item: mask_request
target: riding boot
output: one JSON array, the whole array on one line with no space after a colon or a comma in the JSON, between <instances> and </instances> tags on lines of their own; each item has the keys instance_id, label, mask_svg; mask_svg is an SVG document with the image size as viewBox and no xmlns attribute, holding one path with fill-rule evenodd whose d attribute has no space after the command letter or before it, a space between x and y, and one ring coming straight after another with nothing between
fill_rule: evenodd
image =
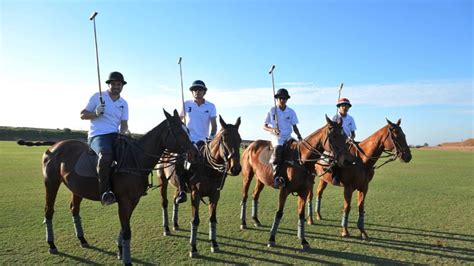
<instances>
[{"instance_id":1,"label":"riding boot","mask_svg":"<svg viewBox=\"0 0 474 266\"><path fill-rule=\"evenodd\" d=\"M340 172L338 167L336 165L334 168L333 166L332 173L332 184L338 186L340 185L340 176L339 172Z\"/></svg>"},{"instance_id":2,"label":"riding boot","mask_svg":"<svg viewBox=\"0 0 474 266\"><path fill-rule=\"evenodd\" d=\"M99 184L100 198L103 205L109 205L115 203L116 199L114 194L111 190L110 183L111 165L113 160L112 153L105 152L101 152L99 155L97 169L99 180Z\"/></svg>"},{"instance_id":3,"label":"riding boot","mask_svg":"<svg viewBox=\"0 0 474 266\"><path fill-rule=\"evenodd\" d=\"M184 164L182 163L178 163L175 168L178 184L178 190L177 195L175 199L175 203L178 204L182 203L187 201L186 188L186 183L185 178L186 172L184 168Z\"/></svg>"},{"instance_id":4,"label":"riding boot","mask_svg":"<svg viewBox=\"0 0 474 266\"><path fill-rule=\"evenodd\" d=\"M278 189L278 188L286 186L285 185L285 181L280 172L280 171L282 160L283 147L281 145L277 145L274 149L273 151L272 158L272 165L274 181L274 188Z\"/></svg>"}]
</instances>

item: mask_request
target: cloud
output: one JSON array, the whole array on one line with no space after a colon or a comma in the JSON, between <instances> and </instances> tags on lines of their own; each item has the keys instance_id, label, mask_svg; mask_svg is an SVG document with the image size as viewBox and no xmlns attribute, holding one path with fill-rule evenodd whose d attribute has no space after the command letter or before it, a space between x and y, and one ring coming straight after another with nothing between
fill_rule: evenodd
<instances>
[{"instance_id":1,"label":"cloud","mask_svg":"<svg viewBox=\"0 0 474 266\"><path fill-rule=\"evenodd\" d=\"M413 106L445 104L456 105L472 105L473 101L472 88L472 81L468 80L463 80L459 81L426 81L388 84L346 85L342 91L342 97L348 97L354 103L360 105L382 106L386 107L403 106ZM272 87L264 88L246 88L224 89L218 91L208 92L219 106L233 107L256 106L267 106L272 103ZM286 85L291 96L290 105L332 105L336 102L338 95L338 87L315 87L312 83L304 82L286 82L277 85L290 84L295 84L292 86Z\"/></svg>"}]
</instances>

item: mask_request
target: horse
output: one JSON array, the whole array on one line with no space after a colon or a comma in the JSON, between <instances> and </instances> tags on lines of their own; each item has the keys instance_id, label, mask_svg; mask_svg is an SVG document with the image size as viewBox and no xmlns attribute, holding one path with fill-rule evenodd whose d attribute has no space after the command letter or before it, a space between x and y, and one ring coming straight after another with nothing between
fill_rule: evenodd
<instances>
[{"instance_id":1,"label":"horse","mask_svg":"<svg viewBox=\"0 0 474 266\"><path fill-rule=\"evenodd\" d=\"M216 210L220 195L222 189L228 172L233 176L237 176L241 171L240 158L240 146L242 141L238 131L241 121L239 117L234 125L228 124L219 115L219 120L221 128L214 139L210 142L205 144L201 149L203 156L203 163L195 165L199 167L194 169L195 175L189 179L188 185L191 195L192 214L190 244L191 248L189 255L192 258L198 256L197 243L197 232L200 221L199 214L199 205L203 197L209 197L209 239L211 243L211 252L216 252L220 249L216 239L216 227L217 221ZM173 186L178 187L176 171L177 169L168 163L163 163L158 167L157 174L162 200L162 204L164 235L170 235L168 219L168 201L167 196L168 178ZM173 230L179 230L178 217L178 205L173 199ZM166 161L165 157L162 161ZM177 192L174 197L176 198Z\"/></svg>"},{"instance_id":2,"label":"horse","mask_svg":"<svg viewBox=\"0 0 474 266\"><path fill-rule=\"evenodd\" d=\"M333 122L326 116L326 125L312 133L303 140L299 142L292 142L284 146L285 151L284 162L282 166L281 173L287 181L284 187L280 188L278 209L276 213L270 233L270 237L267 246L270 247L275 247L275 238L280 221L283 215L283 211L287 197L290 193L298 195L298 212L299 218L297 235L300 240L303 249L309 249L310 245L305 239L304 233L305 213L305 201L314 184L314 162L322 155L324 151L331 152L335 155L333 162L341 166L352 163L353 159L349 152L345 143L345 138L342 132L342 121ZM242 169L243 183L240 220L241 218L241 229L247 229L246 218L246 205L249 187L253 177L256 176L256 184L253 193L252 218L256 227L261 226L257 213L259 196L265 185L273 187L274 180L271 166L269 163L269 159L272 152L272 147L270 141L258 140L250 144L244 151L242 157Z\"/></svg>"},{"instance_id":3,"label":"horse","mask_svg":"<svg viewBox=\"0 0 474 266\"><path fill-rule=\"evenodd\" d=\"M386 125L358 144L354 143L350 144L350 152L358 158L357 163L348 167L344 167L340 168L339 173L341 180L341 184L344 188L344 202L343 215L341 224L342 228L341 237L349 237L348 224L349 214L351 207L351 199L354 191L358 190L358 201L359 215L357 225L361 233L361 237L364 241L369 238L364 228L364 218L365 210L364 205L367 194L370 181L374 178L375 169L398 158L403 162L408 163L412 157L410 149L406 141L405 134L400 126L401 118L395 124L387 119L387 125ZM322 199L322 194L328 183L332 183L332 174L324 164L316 164L315 167L320 175L320 180L317 189L316 210L317 220L322 220L320 210ZM390 158L385 162L377 167L374 167L383 152L387 153ZM312 208L309 208L308 224L313 224ZM308 196L308 203L312 202L313 193L312 190ZM395 153L391 152L395 149Z\"/></svg>"},{"instance_id":4,"label":"horse","mask_svg":"<svg viewBox=\"0 0 474 266\"><path fill-rule=\"evenodd\" d=\"M195 156L198 152L189 137L187 129L181 121L176 109L172 117L167 111L163 110L166 117L164 121L147 133L124 152L122 159L128 169L121 172L120 167L111 175L111 184L112 190L116 196L118 204L118 211L121 227L118 239L118 258L123 260L123 264L131 264L130 244L131 236L130 221L132 214L140 199L145 193L148 185L148 175L156 164L165 149L180 153L187 152L191 156ZM90 174L86 176L79 174L76 162L80 162L81 156L89 156L89 147L85 142L77 140L65 140L56 143L47 149L42 158L42 170L46 192L45 216L44 221L46 228L46 237L50 254L57 254L58 250L54 242L53 223L54 204L60 184L64 183L72 193L70 208L72 214L76 236L80 241L81 247L90 247L85 239L80 216L80 205L83 198L95 201L100 201L98 177L89 157L89 169L96 175ZM48 143L35 142L37 146L50 144ZM31 145L31 142L21 142L25 145Z\"/></svg>"}]
</instances>

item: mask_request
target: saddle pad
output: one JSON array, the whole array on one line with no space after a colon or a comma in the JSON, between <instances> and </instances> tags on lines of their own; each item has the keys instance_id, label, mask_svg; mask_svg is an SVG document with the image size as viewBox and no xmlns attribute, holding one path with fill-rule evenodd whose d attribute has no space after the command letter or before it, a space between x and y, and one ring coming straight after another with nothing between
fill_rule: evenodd
<instances>
[{"instance_id":1,"label":"saddle pad","mask_svg":"<svg viewBox=\"0 0 474 266\"><path fill-rule=\"evenodd\" d=\"M98 161L98 157L96 154L92 154L88 152L83 152L80 156L78 160L75 165L75 171L78 175L88 177L93 177L97 178L98 177L97 170L96 171Z\"/></svg>"},{"instance_id":2,"label":"saddle pad","mask_svg":"<svg viewBox=\"0 0 474 266\"><path fill-rule=\"evenodd\" d=\"M271 167L270 160L273 150L272 148L268 147L264 149L263 149L258 158L258 159L260 163L268 166Z\"/></svg>"}]
</instances>

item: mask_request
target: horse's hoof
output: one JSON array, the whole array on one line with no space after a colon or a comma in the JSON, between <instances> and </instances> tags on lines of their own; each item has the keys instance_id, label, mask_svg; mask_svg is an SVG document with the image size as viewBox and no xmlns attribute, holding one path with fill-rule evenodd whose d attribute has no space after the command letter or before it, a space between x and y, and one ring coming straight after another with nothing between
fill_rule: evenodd
<instances>
[{"instance_id":1,"label":"horse's hoof","mask_svg":"<svg viewBox=\"0 0 474 266\"><path fill-rule=\"evenodd\" d=\"M163 236L170 236L171 234L171 232L169 231L164 231L163 234Z\"/></svg>"},{"instance_id":2,"label":"horse's hoof","mask_svg":"<svg viewBox=\"0 0 474 266\"><path fill-rule=\"evenodd\" d=\"M272 241L269 241L267 245L267 247L272 248L270 247L275 247L276 245L276 243Z\"/></svg>"},{"instance_id":3,"label":"horse's hoof","mask_svg":"<svg viewBox=\"0 0 474 266\"><path fill-rule=\"evenodd\" d=\"M122 260L122 255L119 253L117 253L117 258L118 260Z\"/></svg>"},{"instance_id":4,"label":"horse's hoof","mask_svg":"<svg viewBox=\"0 0 474 266\"><path fill-rule=\"evenodd\" d=\"M309 244L302 244L301 246L303 251L306 251L311 249L311 248Z\"/></svg>"},{"instance_id":5,"label":"horse's hoof","mask_svg":"<svg viewBox=\"0 0 474 266\"><path fill-rule=\"evenodd\" d=\"M83 248L88 248L91 246L86 242L84 242L79 245Z\"/></svg>"},{"instance_id":6,"label":"horse's hoof","mask_svg":"<svg viewBox=\"0 0 474 266\"><path fill-rule=\"evenodd\" d=\"M346 238L350 237L350 234L347 232L343 232L342 234L341 232L341 237Z\"/></svg>"},{"instance_id":7,"label":"horse's hoof","mask_svg":"<svg viewBox=\"0 0 474 266\"><path fill-rule=\"evenodd\" d=\"M132 263L124 263L125 266L132 266Z\"/></svg>"},{"instance_id":8,"label":"horse's hoof","mask_svg":"<svg viewBox=\"0 0 474 266\"><path fill-rule=\"evenodd\" d=\"M175 231L179 231L180 229L178 225L174 225L176 226L173 226L173 230Z\"/></svg>"},{"instance_id":9,"label":"horse's hoof","mask_svg":"<svg viewBox=\"0 0 474 266\"><path fill-rule=\"evenodd\" d=\"M247 229L247 226L245 225L240 225L240 229L242 230Z\"/></svg>"},{"instance_id":10,"label":"horse's hoof","mask_svg":"<svg viewBox=\"0 0 474 266\"><path fill-rule=\"evenodd\" d=\"M217 245L216 247L211 247L211 251L212 253L216 253L220 251L220 249Z\"/></svg>"},{"instance_id":11,"label":"horse's hoof","mask_svg":"<svg viewBox=\"0 0 474 266\"><path fill-rule=\"evenodd\" d=\"M56 248L49 248L48 250L49 254L58 254L58 249Z\"/></svg>"},{"instance_id":12,"label":"horse's hoof","mask_svg":"<svg viewBox=\"0 0 474 266\"><path fill-rule=\"evenodd\" d=\"M319 214L317 214L316 217L317 220L320 221L318 220L323 220L322 216Z\"/></svg>"},{"instance_id":13,"label":"horse's hoof","mask_svg":"<svg viewBox=\"0 0 474 266\"><path fill-rule=\"evenodd\" d=\"M310 225L314 225L314 223L313 219L308 219L307 224Z\"/></svg>"},{"instance_id":14,"label":"horse's hoof","mask_svg":"<svg viewBox=\"0 0 474 266\"><path fill-rule=\"evenodd\" d=\"M371 240L370 239L366 233L364 232L362 233L361 234L361 239L365 241Z\"/></svg>"},{"instance_id":15,"label":"horse's hoof","mask_svg":"<svg viewBox=\"0 0 474 266\"><path fill-rule=\"evenodd\" d=\"M189 253L189 257L192 258L194 258L198 257L198 252L194 252L190 251Z\"/></svg>"}]
</instances>

